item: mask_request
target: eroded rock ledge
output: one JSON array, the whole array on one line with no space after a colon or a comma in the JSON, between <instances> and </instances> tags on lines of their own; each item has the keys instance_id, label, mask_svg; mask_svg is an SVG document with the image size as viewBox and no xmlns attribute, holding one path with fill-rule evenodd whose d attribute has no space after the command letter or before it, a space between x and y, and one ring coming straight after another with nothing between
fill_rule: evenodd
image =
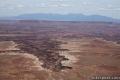
<instances>
[{"instance_id":1,"label":"eroded rock ledge","mask_svg":"<svg viewBox=\"0 0 120 80\"><path fill-rule=\"evenodd\" d=\"M16 40L14 41L18 44L18 48L19 47L21 51L29 53L34 55L38 57L40 61L44 62L43 63L42 67L49 69L53 71L59 71L65 69L72 69L72 67L62 65L62 61L70 60L68 58L64 58L66 57L59 54L64 51L68 51L68 49L62 49L61 50L60 45L63 43L54 39L47 38L43 38L39 40L35 39L37 40L26 39L22 40Z\"/></svg>"}]
</instances>

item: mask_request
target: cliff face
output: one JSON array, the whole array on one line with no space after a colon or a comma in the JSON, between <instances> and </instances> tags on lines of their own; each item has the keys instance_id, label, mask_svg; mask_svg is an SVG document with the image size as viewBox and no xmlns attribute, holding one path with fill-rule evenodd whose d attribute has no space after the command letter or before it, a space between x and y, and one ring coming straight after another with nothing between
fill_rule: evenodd
<instances>
[{"instance_id":1,"label":"cliff face","mask_svg":"<svg viewBox=\"0 0 120 80\"><path fill-rule=\"evenodd\" d=\"M25 39L21 41L19 38L19 41L14 41L19 45L17 46L21 49L20 50L34 55L38 57L43 63L42 67L55 71L59 71L63 69L68 68L70 69L72 67L64 66L63 66L61 62L65 60L69 60L63 56L60 55L60 54L63 50L66 51L68 50L66 49L61 49L60 46L62 43L59 41L52 39L51 39L47 37L48 38L41 38L40 40L38 39L34 40L36 39L33 40Z\"/></svg>"}]
</instances>

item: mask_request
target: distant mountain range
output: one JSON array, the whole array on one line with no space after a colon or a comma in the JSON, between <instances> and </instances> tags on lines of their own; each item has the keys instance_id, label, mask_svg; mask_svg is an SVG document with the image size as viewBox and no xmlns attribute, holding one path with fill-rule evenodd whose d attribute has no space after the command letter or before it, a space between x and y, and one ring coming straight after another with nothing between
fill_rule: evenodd
<instances>
[{"instance_id":1,"label":"distant mountain range","mask_svg":"<svg viewBox=\"0 0 120 80\"><path fill-rule=\"evenodd\" d=\"M59 14L26 14L22 15L9 17L1 17L0 20L47 20L62 21L98 21L113 22L120 22L120 20L111 18L112 17L108 17L99 15L91 15L87 16L89 15L77 14L67 14L63 15Z\"/></svg>"}]
</instances>

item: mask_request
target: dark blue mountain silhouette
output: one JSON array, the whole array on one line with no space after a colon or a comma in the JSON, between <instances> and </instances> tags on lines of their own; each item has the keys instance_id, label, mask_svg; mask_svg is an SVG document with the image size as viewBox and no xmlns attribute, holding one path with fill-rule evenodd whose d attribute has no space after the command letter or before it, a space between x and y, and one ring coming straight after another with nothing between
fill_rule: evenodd
<instances>
[{"instance_id":1,"label":"dark blue mountain silhouette","mask_svg":"<svg viewBox=\"0 0 120 80\"><path fill-rule=\"evenodd\" d=\"M14 20L14 19L17 20L15 19L20 20L48 20L63 21L100 21L113 22L117 22L115 21L120 22L120 20L111 18L112 17L108 17L99 15L91 15L87 16L89 15L77 14L67 14L63 15L59 14L25 14L23 15L16 16L10 17L4 17L0 18L1 19Z\"/></svg>"}]
</instances>

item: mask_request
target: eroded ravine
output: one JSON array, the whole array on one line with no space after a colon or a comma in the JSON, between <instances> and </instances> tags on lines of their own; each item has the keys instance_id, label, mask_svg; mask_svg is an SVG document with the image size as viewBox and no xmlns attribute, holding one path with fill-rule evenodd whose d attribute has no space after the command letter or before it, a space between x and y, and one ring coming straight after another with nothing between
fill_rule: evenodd
<instances>
[{"instance_id":1,"label":"eroded ravine","mask_svg":"<svg viewBox=\"0 0 120 80\"><path fill-rule=\"evenodd\" d=\"M49 38L45 39L44 39L40 41L23 40L5 41L8 43L11 43L7 45L9 45L8 48L3 48L5 49L0 50L0 55L13 55L22 56L26 58L31 58L33 60L34 66L31 67L36 68L38 68L40 71L42 68L54 71L60 71L66 69L71 69L73 68L69 66L71 65L67 65L65 64L71 63L71 59L73 58L71 54L70 56L68 53L69 50L68 49L64 49L60 46L62 43L62 42L54 40L48 39ZM3 44L4 45L7 43Z\"/></svg>"},{"instance_id":2,"label":"eroded ravine","mask_svg":"<svg viewBox=\"0 0 120 80\"><path fill-rule=\"evenodd\" d=\"M68 51L68 49L62 49L60 46L62 43L59 41L53 39L45 38L43 40L39 41L26 40L20 41L14 41L18 44L18 48L24 52L28 52L27 53L35 55L39 60L43 62L42 67L53 71L59 71L65 69L72 69L72 67L65 65L62 64L63 61L67 61L70 59L64 56L66 55L59 55L63 52Z\"/></svg>"}]
</instances>

